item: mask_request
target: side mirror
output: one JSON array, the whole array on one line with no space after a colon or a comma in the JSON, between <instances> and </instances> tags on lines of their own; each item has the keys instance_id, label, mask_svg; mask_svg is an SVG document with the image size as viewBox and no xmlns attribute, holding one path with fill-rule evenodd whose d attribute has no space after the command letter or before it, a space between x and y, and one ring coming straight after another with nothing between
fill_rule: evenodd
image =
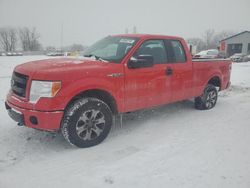
<instances>
[{"instance_id":1,"label":"side mirror","mask_svg":"<svg viewBox=\"0 0 250 188\"><path fill-rule=\"evenodd\" d=\"M133 69L138 68L151 67L155 64L153 64L153 59L154 59L152 55L140 55L136 58L132 57L131 58L128 62L128 68Z\"/></svg>"}]
</instances>

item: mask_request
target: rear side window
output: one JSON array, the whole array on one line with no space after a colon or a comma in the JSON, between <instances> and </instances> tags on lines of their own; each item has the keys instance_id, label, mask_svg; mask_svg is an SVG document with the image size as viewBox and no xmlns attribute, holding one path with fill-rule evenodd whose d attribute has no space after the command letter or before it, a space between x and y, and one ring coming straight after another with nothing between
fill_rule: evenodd
<instances>
[{"instance_id":1,"label":"rear side window","mask_svg":"<svg viewBox=\"0 0 250 188\"><path fill-rule=\"evenodd\" d=\"M154 60L154 64L162 64L167 62L167 56L165 46L163 40L148 40L144 42L143 41L142 45L141 45L133 56L136 58L140 55L152 55Z\"/></svg>"},{"instance_id":2,"label":"rear side window","mask_svg":"<svg viewBox=\"0 0 250 188\"><path fill-rule=\"evenodd\" d=\"M177 63L186 62L186 55L183 47L180 41L176 40L165 40L165 43L169 60L168 62L173 62Z\"/></svg>"}]
</instances>

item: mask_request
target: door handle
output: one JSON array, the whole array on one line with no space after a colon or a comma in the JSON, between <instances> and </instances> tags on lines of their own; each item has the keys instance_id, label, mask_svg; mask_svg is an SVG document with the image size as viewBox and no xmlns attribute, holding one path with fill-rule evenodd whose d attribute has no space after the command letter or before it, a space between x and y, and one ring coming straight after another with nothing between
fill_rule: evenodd
<instances>
[{"instance_id":1,"label":"door handle","mask_svg":"<svg viewBox=\"0 0 250 188\"><path fill-rule=\"evenodd\" d=\"M166 69L166 75L170 76L171 75L173 74L173 69L169 67Z\"/></svg>"}]
</instances>

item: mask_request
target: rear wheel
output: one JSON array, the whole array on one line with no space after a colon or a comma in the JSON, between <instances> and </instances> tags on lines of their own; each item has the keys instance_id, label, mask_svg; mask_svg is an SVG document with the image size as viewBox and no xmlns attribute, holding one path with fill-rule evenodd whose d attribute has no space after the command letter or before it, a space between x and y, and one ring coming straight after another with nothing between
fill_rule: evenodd
<instances>
[{"instance_id":1,"label":"rear wheel","mask_svg":"<svg viewBox=\"0 0 250 188\"><path fill-rule=\"evenodd\" d=\"M218 92L215 86L211 84L208 84L205 89L202 96L198 97L195 98L195 108L198 109L203 110L207 110L212 108L216 105L218 94Z\"/></svg>"},{"instance_id":2,"label":"rear wheel","mask_svg":"<svg viewBox=\"0 0 250 188\"><path fill-rule=\"evenodd\" d=\"M113 120L112 112L107 104L100 100L95 98L85 98L75 101L66 111L62 121L62 126L61 130L63 135L68 142L78 147L84 148L93 146L98 144L102 142L107 136L111 128Z\"/></svg>"}]
</instances>

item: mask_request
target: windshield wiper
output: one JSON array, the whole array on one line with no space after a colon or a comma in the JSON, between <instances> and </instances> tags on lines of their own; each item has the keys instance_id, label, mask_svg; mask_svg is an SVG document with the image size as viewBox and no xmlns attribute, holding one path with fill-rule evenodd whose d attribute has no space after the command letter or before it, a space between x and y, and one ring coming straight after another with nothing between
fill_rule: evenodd
<instances>
[{"instance_id":1,"label":"windshield wiper","mask_svg":"<svg viewBox=\"0 0 250 188\"><path fill-rule=\"evenodd\" d=\"M108 61L103 59L100 57L93 54L89 54L85 55L82 56L86 57L93 57L97 60L99 60L103 62L108 62Z\"/></svg>"}]
</instances>

